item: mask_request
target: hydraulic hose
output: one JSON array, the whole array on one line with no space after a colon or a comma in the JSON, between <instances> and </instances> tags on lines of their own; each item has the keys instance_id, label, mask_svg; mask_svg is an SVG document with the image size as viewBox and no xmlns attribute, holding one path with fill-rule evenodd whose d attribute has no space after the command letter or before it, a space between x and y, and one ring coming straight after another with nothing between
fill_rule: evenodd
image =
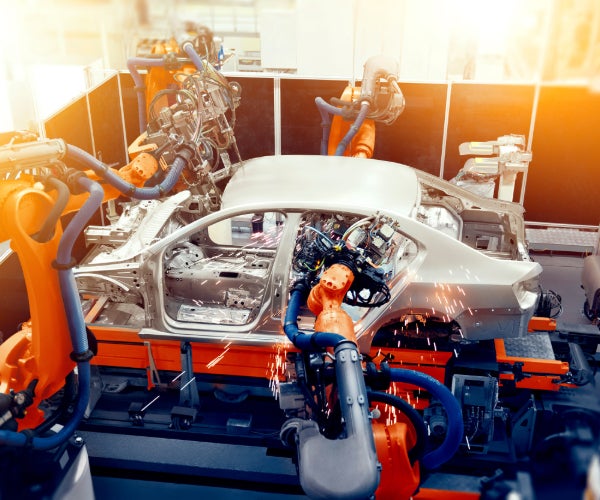
<instances>
[{"instance_id":1,"label":"hydraulic hose","mask_svg":"<svg viewBox=\"0 0 600 500\"><path fill-rule=\"evenodd\" d=\"M410 421L416 433L416 443L407 454L412 465L417 460L421 460L424 453L427 441L427 430L424 422L421 416L414 407L400 397L388 393L373 391L368 391L367 394L370 402L374 401L393 406L402 412Z\"/></svg>"},{"instance_id":2,"label":"hydraulic hose","mask_svg":"<svg viewBox=\"0 0 600 500\"><path fill-rule=\"evenodd\" d=\"M331 128L331 120L330 113L325 106L330 106L320 97L315 98L315 102L320 113L322 120L321 125L323 130L322 135L320 154L324 156L328 156L328 140ZM339 109L332 106L331 107L335 109Z\"/></svg>"},{"instance_id":3,"label":"hydraulic hose","mask_svg":"<svg viewBox=\"0 0 600 500\"><path fill-rule=\"evenodd\" d=\"M316 332L312 334L307 334L299 330L297 320L300 307L306 300L307 293L304 289L296 288L291 293L284 320L284 331L286 335L295 346L302 350L313 351L328 347L334 347L341 342L346 340L342 335L328 332Z\"/></svg>"},{"instance_id":4,"label":"hydraulic hose","mask_svg":"<svg viewBox=\"0 0 600 500\"><path fill-rule=\"evenodd\" d=\"M125 181L115 173L104 163L98 160L93 156L76 146L68 145L67 147L66 160L71 160L84 167L92 170L104 179L110 184L124 194L132 198L143 200L155 199L165 195L174 187L180 176L193 154L191 149L183 148L179 151L164 180L158 186L139 188L132 184Z\"/></svg>"},{"instance_id":5,"label":"hydraulic hose","mask_svg":"<svg viewBox=\"0 0 600 500\"><path fill-rule=\"evenodd\" d=\"M322 118L322 123L321 123L323 130L321 144L320 154L326 156L328 155L328 143L331 126L331 115L335 115L342 116L342 109L327 103L322 97L316 97L315 102Z\"/></svg>"},{"instance_id":6,"label":"hydraulic hose","mask_svg":"<svg viewBox=\"0 0 600 500\"><path fill-rule=\"evenodd\" d=\"M339 108L328 103L323 99L321 97L317 97L315 100L316 105L321 113L326 112L329 114L342 116L343 112L342 108Z\"/></svg>"},{"instance_id":7,"label":"hydraulic hose","mask_svg":"<svg viewBox=\"0 0 600 500\"><path fill-rule=\"evenodd\" d=\"M182 48L196 67L199 72L204 72L205 68L202 60L195 50L192 42L187 41L183 43Z\"/></svg>"},{"instance_id":8,"label":"hydraulic hose","mask_svg":"<svg viewBox=\"0 0 600 500\"><path fill-rule=\"evenodd\" d=\"M79 295L72 270L72 250L77 238L85 228L92 216L100 207L103 201L104 193L101 185L82 175L78 180L80 186L90 193L89 197L65 229L58 246L56 261L56 266L58 270L62 296L74 351L76 355L85 353L88 349L86 327L81 309Z\"/></svg>"},{"instance_id":9,"label":"hydraulic hose","mask_svg":"<svg viewBox=\"0 0 600 500\"><path fill-rule=\"evenodd\" d=\"M160 58L130 58L127 62L127 66L134 81L137 95L138 105L138 110L140 133L141 134L145 131L147 126L145 88L143 80L137 69L139 67L159 67L164 66L164 61L162 57Z\"/></svg>"},{"instance_id":10,"label":"hydraulic hose","mask_svg":"<svg viewBox=\"0 0 600 500\"><path fill-rule=\"evenodd\" d=\"M90 356L85 323L73 274L72 250L77 237L83 230L92 216L101 205L104 195L102 187L97 183L83 176L78 179L78 185L88 191L90 195L80 210L73 218L63 233L57 251L56 266L58 270L60 287L73 349L72 358L77 360L78 382L78 393L75 408L71 418L57 434L47 437L32 437L28 434L9 431L0 431L0 444L7 444L17 446L24 446L30 444L34 449L43 450L51 449L63 443L72 436L84 415L89 399L91 375L89 362Z\"/></svg>"},{"instance_id":11,"label":"hydraulic hose","mask_svg":"<svg viewBox=\"0 0 600 500\"><path fill-rule=\"evenodd\" d=\"M448 427L444 441L439 447L425 455L421 461L422 465L428 469L435 469L450 459L457 451L462 440L464 430L461 407L452 393L448 388L432 377L424 373L416 371L397 368L392 368L390 371L392 381L412 384L423 388L440 400L446 412L448 419Z\"/></svg>"},{"instance_id":12,"label":"hydraulic hose","mask_svg":"<svg viewBox=\"0 0 600 500\"><path fill-rule=\"evenodd\" d=\"M368 101L362 101L360 111L357 117L348 131L344 137L340 142L337 147L335 152L335 156L343 156L346 149L354 137L357 133L364 122L368 114L370 109L370 105Z\"/></svg>"},{"instance_id":13,"label":"hydraulic hose","mask_svg":"<svg viewBox=\"0 0 600 500\"><path fill-rule=\"evenodd\" d=\"M70 196L68 187L61 181L53 177L49 177L46 182L56 189L58 193L57 199L49 214L43 224L41 229L35 237L38 242L45 243L53 236L57 222L59 221L63 211L67 204Z\"/></svg>"}]
</instances>

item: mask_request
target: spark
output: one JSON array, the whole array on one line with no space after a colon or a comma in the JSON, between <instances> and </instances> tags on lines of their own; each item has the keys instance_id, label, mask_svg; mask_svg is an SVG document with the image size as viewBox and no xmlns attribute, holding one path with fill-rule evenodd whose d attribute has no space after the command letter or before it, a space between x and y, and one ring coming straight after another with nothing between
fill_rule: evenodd
<instances>
[{"instance_id":1,"label":"spark","mask_svg":"<svg viewBox=\"0 0 600 500\"><path fill-rule=\"evenodd\" d=\"M180 387L180 391L184 389L193 382L195 382L195 377L192 377L184 386Z\"/></svg>"},{"instance_id":2,"label":"spark","mask_svg":"<svg viewBox=\"0 0 600 500\"><path fill-rule=\"evenodd\" d=\"M434 340L433 344L434 348L434 351L437 351L437 346Z\"/></svg>"},{"instance_id":3,"label":"spark","mask_svg":"<svg viewBox=\"0 0 600 500\"><path fill-rule=\"evenodd\" d=\"M157 395L154 399L144 406L144 407L139 411L143 413L144 412L157 400L160 398L160 395Z\"/></svg>"},{"instance_id":4,"label":"spark","mask_svg":"<svg viewBox=\"0 0 600 500\"><path fill-rule=\"evenodd\" d=\"M171 384L172 383L176 381L183 376L186 372L187 371L182 371L182 372L171 380Z\"/></svg>"},{"instance_id":5,"label":"spark","mask_svg":"<svg viewBox=\"0 0 600 500\"><path fill-rule=\"evenodd\" d=\"M458 353L456 349L453 349L456 359L458 357Z\"/></svg>"},{"instance_id":6,"label":"spark","mask_svg":"<svg viewBox=\"0 0 600 500\"><path fill-rule=\"evenodd\" d=\"M469 440L467 436L465 436L465 440L468 448L470 451L471 447L470 449L470 444Z\"/></svg>"},{"instance_id":7,"label":"spark","mask_svg":"<svg viewBox=\"0 0 600 500\"><path fill-rule=\"evenodd\" d=\"M223 351L222 353L221 353L208 363L207 364L207 368L211 369L219 363L224 357L230 348L231 347L229 347L231 343L229 343Z\"/></svg>"}]
</instances>

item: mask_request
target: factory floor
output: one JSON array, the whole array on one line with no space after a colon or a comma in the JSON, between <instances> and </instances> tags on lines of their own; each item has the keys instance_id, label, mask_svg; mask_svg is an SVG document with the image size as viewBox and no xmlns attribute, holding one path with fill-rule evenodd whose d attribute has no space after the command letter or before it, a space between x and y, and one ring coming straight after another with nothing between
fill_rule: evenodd
<instances>
[{"instance_id":1,"label":"factory floor","mask_svg":"<svg viewBox=\"0 0 600 500\"><path fill-rule=\"evenodd\" d=\"M296 491L286 493L281 486L273 491L255 491L248 489L231 488L224 484L213 483L187 484L123 477L112 477L96 474L93 478L95 494L98 500L108 499L115 500L143 497L147 500L176 497L182 500L196 498L227 499L298 499L306 497ZM585 295L581 285L584 254L532 253L532 258L544 268L541 280L542 288L546 291L550 290L561 296L562 310L557 322L567 324L586 324L590 323L583 313Z\"/></svg>"}]
</instances>

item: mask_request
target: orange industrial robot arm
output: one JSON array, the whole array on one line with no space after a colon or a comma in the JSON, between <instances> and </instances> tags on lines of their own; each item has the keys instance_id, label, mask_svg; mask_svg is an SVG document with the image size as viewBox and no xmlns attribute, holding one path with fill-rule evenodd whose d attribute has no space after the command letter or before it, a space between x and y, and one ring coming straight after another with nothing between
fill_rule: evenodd
<instances>
[{"instance_id":1,"label":"orange industrial robot arm","mask_svg":"<svg viewBox=\"0 0 600 500\"><path fill-rule=\"evenodd\" d=\"M331 99L331 105L318 96L315 101L322 117L323 136L321 144L321 154L326 155L371 158L374 152L376 131L375 121L388 125L394 122L404 109L405 101L397 82L398 66L395 61L384 56L376 56L369 59L364 66L363 80L360 86L348 85L343 92L340 99Z\"/></svg>"},{"instance_id":2,"label":"orange industrial robot arm","mask_svg":"<svg viewBox=\"0 0 600 500\"><path fill-rule=\"evenodd\" d=\"M415 430L409 421L401 415L394 423L385 416L373 420L372 427L378 459L383 465L376 494L376 498L410 498L417 489L420 482L419 461L411 461L409 452L416 444ZM338 334L355 343L354 324L349 314L341 308L343 301L354 280L354 272L344 264L335 263L324 271L317 285L312 288L307 300L307 307L317 316L315 322L315 331ZM402 482L397 481L398 477L404 477Z\"/></svg>"},{"instance_id":3,"label":"orange industrial robot arm","mask_svg":"<svg viewBox=\"0 0 600 500\"><path fill-rule=\"evenodd\" d=\"M44 414L38 407L40 402L55 394L64 386L66 378L78 364L80 381L80 398L76 413L80 419L87 404L85 380L90 370L86 363L91 355L88 347L86 330L71 270L73 266L71 251L77 235L100 205L103 195L100 187L80 172L76 174L63 172L62 181L55 173L58 161L65 153L65 144L61 141L36 141L14 144L0 148L0 240L9 240L21 263L29 301L31 319L0 346L0 443L23 445L28 442L25 435L11 431L34 428L44 420ZM88 191L88 199L64 233L59 219L70 198L69 190ZM41 441L33 443L38 446L52 446L56 441ZM69 433L70 427L65 426L65 431L59 439ZM50 192L45 192L44 183Z\"/></svg>"}]
</instances>

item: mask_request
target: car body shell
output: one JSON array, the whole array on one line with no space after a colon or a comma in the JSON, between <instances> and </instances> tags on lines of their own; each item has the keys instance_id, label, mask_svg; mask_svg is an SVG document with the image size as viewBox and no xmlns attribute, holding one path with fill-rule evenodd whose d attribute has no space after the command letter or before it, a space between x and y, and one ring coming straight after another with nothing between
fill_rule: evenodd
<instances>
[{"instance_id":1,"label":"car body shell","mask_svg":"<svg viewBox=\"0 0 600 500\"><path fill-rule=\"evenodd\" d=\"M406 250L408 257L394 256L388 282L391 298L385 305L355 312L355 333L362 350L368 350L375 334L383 326L416 318L435 318L458 325L460 335L469 340L516 337L525 334L538 299L538 279L542 267L529 259L524 238L523 209L519 205L481 197L438 178L404 165L377 160L342 157L300 155L262 157L246 161L230 180L224 191L220 210L181 227L147 245L138 244L128 257L121 252L118 263L89 261L76 272L83 276L105 272L94 266L119 268L125 275L135 269L136 288L143 299L146 319L140 330L140 337L149 338L265 345L288 341L282 334L281 324L294 275L292 263L305 213L315 213L367 219L384 218L406 244L398 245ZM240 245L225 259L220 252L209 259L197 259L191 263L179 257L173 259L174 249L183 249L183 256L199 247L189 242L207 228L254 214L282 214L286 222L278 228L277 243L251 249ZM226 296L220 309L229 315L228 321L207 320L206 311L199 319L193 317L194 304L202 304L204 294ZM310 331L315 318L305 310L299 321L301 328ZM238 299L252 303L253 312L240 318ZM179 297L186 297L186 314L182 313L181 298L173 305L173 290ZM236 284L221 292L222 282L233 278ZM178 193L179 204L184 202L186 193Z\"/></svg>"}]
</instances>

